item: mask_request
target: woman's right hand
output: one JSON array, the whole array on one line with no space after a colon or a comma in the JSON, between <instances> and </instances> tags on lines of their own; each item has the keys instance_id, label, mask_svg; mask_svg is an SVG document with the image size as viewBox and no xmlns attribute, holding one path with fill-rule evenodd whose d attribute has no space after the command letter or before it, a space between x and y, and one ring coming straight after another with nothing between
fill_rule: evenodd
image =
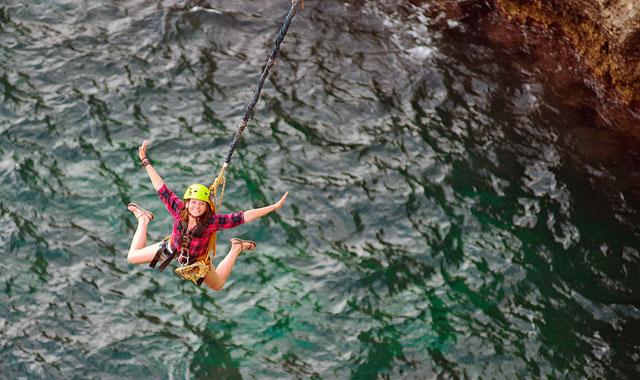
<instances>
[{"instance_id":1,"label":"woman's right hand","mask_svg":"<svg viewBox=\"0 0 640 380\"><path fill-rule=\"evenodd\" d=\"M140 160L147 158L147 153L146 155L147 147L147 146L149 142L148 140L144 140L142 144L138 149L138 155Z\"/></svg>"},{"instance_id":2,"label":"woman's right hand","mask_svg":"<svg viewBox=\"0 0 640 380\"><path fill-rule=\"evenodd\" d=\"M276 211L280 209L284 204L288 195L288 192L286 192L281 198L279 201L274 204L273 203L274 209L274 211Z\"/></svg>"}]
</instances>

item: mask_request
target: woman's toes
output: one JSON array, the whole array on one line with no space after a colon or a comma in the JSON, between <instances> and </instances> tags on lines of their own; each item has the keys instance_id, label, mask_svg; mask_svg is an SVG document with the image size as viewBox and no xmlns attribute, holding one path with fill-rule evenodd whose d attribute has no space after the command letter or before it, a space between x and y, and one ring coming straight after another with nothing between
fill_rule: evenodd
<instances>
[{"instance_id":1,"label":"woman's toes","mask_svg":"<svg viewBox=\"0 0 640 380\"><path fill-rule=\"evenodd\" d=\"M136 218L138 218L142 216L142 212L137 208L135 206L130 205L129 204L128 209Z\"/></svg>"}]
</instances>

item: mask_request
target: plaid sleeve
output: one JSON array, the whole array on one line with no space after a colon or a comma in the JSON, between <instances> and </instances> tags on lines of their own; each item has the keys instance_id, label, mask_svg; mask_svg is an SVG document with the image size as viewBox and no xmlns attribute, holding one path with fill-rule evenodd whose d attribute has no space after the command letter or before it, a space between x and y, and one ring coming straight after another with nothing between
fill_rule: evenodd
<instances>
[{"instance_id":1,"label":"plaid sleeve","mask_svg":"<svg viewBox=\"0 0 640 380\"><path fill-rule=\"evenodd\" d=\"M244 223L244 211L240 211L235 213L229 214L215 214L212 218L211 223L214 227L214 231L233 228L239 225Z\"/></svg>"},{"instance_id":2,"label":"plaid sleeve","mask_svg":"<svg viewBox=\"0 0 640 380\"><path fill-rule=\"evenodd\" d=\"M184 206L183 202L168 188L166 184L163 184L161 188L158 190L158 194L161 200L165 205L169 213L175 218L179 218L179 212Z\"/></svg>"}]
</instances>

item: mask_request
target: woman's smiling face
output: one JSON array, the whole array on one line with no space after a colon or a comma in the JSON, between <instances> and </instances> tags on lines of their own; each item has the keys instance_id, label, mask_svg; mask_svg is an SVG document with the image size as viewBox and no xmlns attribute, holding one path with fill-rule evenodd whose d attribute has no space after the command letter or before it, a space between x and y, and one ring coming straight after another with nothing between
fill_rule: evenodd
<instances>
[{"instance_id":1,"label":"woman's smiling face","mask_svg":"<svg viewBox=\"0 0 640 380\"><path fill-rule=\"evenodd\" d=\"M195 199L190 199L188 203L188 211L191 216L196 218L202 216L206 211L208 206L206 202Z\"/></svg>"}]
</instances>

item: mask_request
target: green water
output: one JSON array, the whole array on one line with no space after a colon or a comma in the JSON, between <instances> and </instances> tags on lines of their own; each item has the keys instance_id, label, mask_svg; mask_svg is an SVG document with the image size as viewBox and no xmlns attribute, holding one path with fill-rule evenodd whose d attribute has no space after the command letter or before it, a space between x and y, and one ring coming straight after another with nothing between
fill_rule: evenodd
<instances>
[{"instance_id":1,"label":"green water","mask_svg":"<svg viewBox=\"0 0 640 380\"><path fill-rule=\"evenodd\" d=\"M575 68L561 65L556 69L571 81L553 81L537 68L536 57L555 53L501 45L486 36L486 25L498 17L490 8L454 2L375 2L307 1L306 9L296 17L280 56L229 170L225 212L264 206L289 190L287 205L274 215L220 234L218 261L228 249L228 239L236 236L257 240L258 250L241 256L223 292L199 289L173 275L127 264L126 255L136 222L125 206L132 200L155 212L149 239L158 240L170 232L171 222L135 155L141 140L150 139L149 157L170 187L179 193L193 181L209 183L217 172L288 5L287 1L210 1L211 13L177 1L48 2L5 1L0 6L0 240L5 249L0 258L0 378L214 378L356 378L599 378L636 379L640 371L640 264L638 217L640 174L636 140L618 131L599 105L604 101Z\"/></svg>"}]
</instances>

